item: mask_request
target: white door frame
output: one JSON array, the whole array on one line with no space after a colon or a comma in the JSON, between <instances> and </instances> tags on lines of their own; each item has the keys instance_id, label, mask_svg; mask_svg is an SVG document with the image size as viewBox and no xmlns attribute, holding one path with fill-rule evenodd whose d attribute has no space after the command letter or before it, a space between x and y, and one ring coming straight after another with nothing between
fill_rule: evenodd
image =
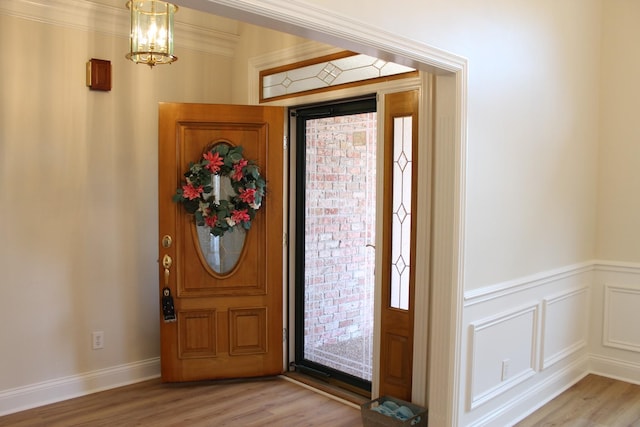
<instances>
[{"instance_id":1,"label":"white door frame","mask_svg":"<svg viewBox=\"0 0 640 427\"><path fill-rule=\"evenodd\" d=\"M308 3L296 0L271 0L267 2L256 0L173 0L176 4L206 12L231 18L404 64L436 75L434 82L434 180L431 262L431 306L429 338L430 353L428 391L422 398L428 400L430 425L457 425L460 406L460 354L462 331L462 299L464 287L464 248L467 105L467 63L466 59L415 41L407 39L324 9L309 7ZM415 396L416 402L425 404L419 398Z\"/></svg>"},{"instance_id":2,"label":"white door frame","mask_svg":"<svg viewBox=\"0 0 640 427\"><path fill-rule=\"evenodd\" d=\"M428 72L421 76L386 82L359 86L317 94L301 96L262 104L267 105L292 106L331 101L361 96L373 93L377 94L378 133L377 148L378 170L384 170L384 119L384 94L417 89L422 92L429 90ZM428 325L429 303L428 286L416 286L414 330L419 332L414 334L413 371L412 393L414 402L425 405L427 401L428 374L427 369L428 357L428 335L425 328L418 325ZM430 191L425 191L418 194L418 212L425 212L417 219L416 256L420 259L428 258L430 249L426 243L430 241ZM380 322L382 278L378 275L375 280L373 340L372 398L378 397L379 383L379 374ZM283 305L289 311L285 313L285 319L289 318L287 327L289 340L288 347L284 349L290 355L295 354L295 320L292 315L295 311L295 286L293 282L284 285L288 288L289 299ZM420 132L420 146L430 148L430 142L427 130L430 125L427 121L431 111L430 106L421 105ZM419 169L418 184L419 188L431 188L431 167L427 167L426 163L431 157L430 149L426 149L424 157L425 167ZM376 215L376 271L381 271L382 225L382 215ZM429 262L416 265L416 283L429 284ZM289 194L287 198L290 203L289 218L295 218L295 181L289 183ZM383 173L377 173L377 206L382 206L384 179ZM289 228L288 241L292 243L296 239L294 226L285 224L285 229ZM297 158L295 140L289 143L289 158L293 159ZM277 64L270 64L262 69L297 61L301 58L290 57ZM295 247L290 243L288 259L295 259ZM288 265L288 277L295 277L295 265ZM258 81L259 69L254 69L249 72ZM250 103L257 103L257 91L250 98ZM295 177L295 164L286 172ZM316 56L321 56L326 53L316 51ZM255 65L261 61L253 61Z\"/></svg>"}]
</instances>

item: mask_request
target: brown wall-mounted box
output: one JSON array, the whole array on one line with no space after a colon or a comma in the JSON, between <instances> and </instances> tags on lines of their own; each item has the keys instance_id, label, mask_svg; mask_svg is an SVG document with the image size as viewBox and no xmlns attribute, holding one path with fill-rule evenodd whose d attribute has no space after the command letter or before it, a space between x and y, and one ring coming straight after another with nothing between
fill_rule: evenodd
<instances>
[{"instance_id":1,"label":"brown wall-mounted box","mask_svg":"<svg viewBox=\"0 0 640 427\"><path fill-rule=\"evenodd\" d=\"M107 91L111 91L111 61L92 58L91 60L87 62L86 81L87 86L92 90Z\"/></svg>"}]
</instances>

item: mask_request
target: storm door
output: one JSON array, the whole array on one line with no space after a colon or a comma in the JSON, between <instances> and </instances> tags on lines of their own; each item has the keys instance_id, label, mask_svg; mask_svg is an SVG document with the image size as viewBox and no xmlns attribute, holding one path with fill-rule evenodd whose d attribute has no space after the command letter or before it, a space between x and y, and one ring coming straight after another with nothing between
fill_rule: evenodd
<instances>
[{"instance_id":1,"label":"storm door","mask_svg":"<svg viewBox=\"0 0 640 427\"><path fill-rule=\"evenodd\" d=\"M296 149L296 247L295 324L296 328L295 363L296 369L325 378L331 378L367 391L371 390L373 355L373 345L376 194L376 162L377 120L375 95L364 98L326 105L295 109Z\"/></svg>"}]
</instances>

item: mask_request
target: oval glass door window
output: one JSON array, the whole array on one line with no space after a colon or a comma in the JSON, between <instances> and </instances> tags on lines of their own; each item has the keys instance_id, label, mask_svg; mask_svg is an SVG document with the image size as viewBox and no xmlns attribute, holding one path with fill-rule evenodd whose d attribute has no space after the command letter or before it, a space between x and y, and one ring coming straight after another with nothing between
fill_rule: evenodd
<instances>
[{"instance_id":1,"label":"oval glass door window","mask_svg":"<svg viewBox=\"0 0 640 427\"><path fill-rule=\"evenodd\" d=\"M214 236L209 231L209 227L203 226L197 226L197 231L201 254L211 269L218 274L226 274L232 271L236 265L242 252L244 246L246 235L246 231L239 227L235 227L233 231L228 231L222 236ZM212 175L213 194L216 201L223 199L224 200L236 194L231 185L230 178L226 176Z\"/></svg>"}]
</instances>

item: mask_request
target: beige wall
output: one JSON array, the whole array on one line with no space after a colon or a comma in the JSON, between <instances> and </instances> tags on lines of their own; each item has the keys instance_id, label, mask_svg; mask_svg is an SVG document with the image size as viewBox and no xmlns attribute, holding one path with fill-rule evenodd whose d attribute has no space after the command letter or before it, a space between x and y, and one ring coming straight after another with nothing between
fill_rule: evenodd
<instances>
[{"instance_id":1,"label":"beige wall","mask_svg":"<svg viewBox=\"0 0 640 427\"><path fill-rule=\"evenodd\" d=\"M159 356L157 275L157 102L230 102L231 59L181 49L178 63L153 69L126 61L127 39L33 22L0 14L0 141L0 281L4 303L0 312L0 336L2 359L0 366L0 391ZM92 57L112 60L113 86L112 92L94 92L85 87L85 62ZM91 351L91 332L95 330L105 331L105 349Z\"/></svg>"},{"instance_id":2,"label":"beige wall","mask_svg":"<svg viewBox=\"0 0 640 427\"><path fill-rule=\"evenodd\" d=\"M600 152L598 223L598 259L640 263L640 123L637 116L640 111L640 57L637 53L637 44L640 39L640 26L636 25L640 18L640 3L635 1L607 0L604 9L601 111Z\"/></svg>"},{"instance_id":3,"label":"beige wall","mask_svg":"<svg viewBox=\"0 0 640 427\"><path fill-rule=\"evenodd\" d=\"M590 259L595 256L596 199L599 104L601 2L597 0L518 2L499 0L480 2L467 0L426 2L418 0L403 2L403 7L361 7L360 3L335 0L314 0L313 3L361 21L468 58L469 68L468 93L468 134L467 173L465 290L473 289Z\"/></svg>"},{"instance_id":4,"label":"beige wall","mask_svg":"<svg viewBox=\"0 0 640 427\"><path fill-rule=\"evenodd\" d=\"M235 104L250 104L252 99L248 92L251 88L259 88L258 83L248 81L252 78L258 80L258 76L249 75L249 71L248 62L271 52L277 52L285 50L293 46L310 42L307 40L284 33L245 23L239 23L239 30L241 37L237 45L233 68L233 87L232 102ZM256 95L253 99L257 99Z\"/></svg>"},{"instance_id":5,"label":"beige wall","mask_svg":"<svg viewBox=\"0 0 640 427\"><path fill-rule=\"evenodd\" d=\"M0 366L0 392L65 379L87 385L83 374L109 370L107 383L117 380L120 365L135 375L150 371L155 376L159 353L157 239L157 114L158 102L247 103L247 59L271 49L280 51L304 40L272 31L259 34L259 28L201 14L181 7L176 22L214 27L224 40L237 42L237 57L207 54L176 45L177 63L151 68L125 60L128 44L127 36L118 36L18 18L0 8L0 120L0 265L0 288L6 303L0 311L0 345L3 362ZM112 61L113 89L109 92L90 91L85 84L85 63L93 57ZM91 349L91 331L104 331L105 349L95 351ZM118 0L96 1L117 8L113 15L119 18L123 4ZM0 402L0 414L10 409L2 405L12 405L11 394ZM136 363L150 361L148 367L135 372ZM237 32L245 32L245 39L234 40ZM71 388L70 394L82 392Z\"/></svg>"}]
</instances>

